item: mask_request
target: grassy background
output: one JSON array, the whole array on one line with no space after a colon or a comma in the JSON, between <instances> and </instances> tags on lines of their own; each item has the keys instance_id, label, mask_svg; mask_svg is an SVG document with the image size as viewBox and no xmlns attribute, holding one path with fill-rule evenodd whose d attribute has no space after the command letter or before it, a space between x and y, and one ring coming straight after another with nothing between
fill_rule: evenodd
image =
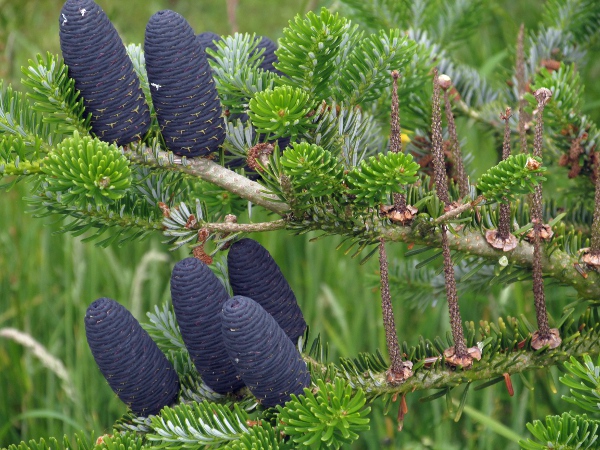
<instances>
[{"instance_id":1,"label":"grassy background","mask_svg":"<svg viewBox=\"0 0 600 450\"><path fill-rule=\"evenodd\" d=\"M145 320L144 312L169 300L169 273L175 261L187 255L182 251L170 254L159 236L121 248L99 249L74 237L54 234L58 226L48 219L36 219L26 212L27 185L22 184L0 196L0 328L11 327L23 331L44 346L48 354L64 363L68 379L62 379L29 349L13 340L0 337L0 447L28 439L69 434L82 429L101 434L126 410L99 373L87 346L82 319L89 303L101 296L109 296L125 304L139 320ZM329 237L312 244L309 236L294 237L283 231L255 237L270 250L294 289L314 336L319 332L330 345L330 358L385 348L375 259L362 266L336 249L339 239ZM514 378L515 396L510 398L502 384L470 395L464 415L456 424L443 399L428 403L419 403L420 394L407 397L409 411L402 433L396 433L395 408L385 417L376 403L371 429L353 448L514 449L516 437L526 435L525 422L552 413L560 413L565 406L543 372L525 374L535 391L528 390L518 376ZM63 1L28 1L0 0L0 77L19 87L20 67L39 52L58 52L58 15ZM173 9L185 16L197 32L208 30L223 34L231 32L224 1L142 0L130 1L104 0L100 2L126 42L142 42L145 23L159 9ZM541 0L495 2L495 15L481 24L481 29L469 44L456 49L456 56L491 74L498 65L513 64L502 52L512 45L521 19L530 27L538 22ZM293 15L316 5L313 1L239 0L238 23L240 31L254 32L275 38ZM534 321L533 304L528 283L501 289L484 298L472 292L460 299L465 320L493 319L499 316L523 314ZM399 338L415 344L420 334L429 338L444 334L449 328L444 300L419 307L403 305L401 296L394 298ZM488 148L493 151L493 137L462 121L458 132L467 137L470 149ZM549 308L556 316L571 299L572 292L553 288L548 293ZM472 169L477 173L488 164L490 152L477 151ZM389 246L390 257L400 257L405 250L403 245ZM582 68L588 80L597 75L597 65ZM557 373L552 371L550 376L557 385ZM459 400L462 389L452 394Z\"/></svg>"}]
</instances>

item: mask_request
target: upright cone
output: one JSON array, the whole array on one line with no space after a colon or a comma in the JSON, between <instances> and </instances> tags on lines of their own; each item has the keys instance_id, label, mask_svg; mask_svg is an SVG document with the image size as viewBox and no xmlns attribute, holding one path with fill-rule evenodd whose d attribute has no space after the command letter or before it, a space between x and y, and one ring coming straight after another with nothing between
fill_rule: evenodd
<instances>
[{"instance_id":1,"label":"upright cone","mask_svg":"<svg viewBox=\"0 0 600 450\"><path fill-rule=\"evenodd\" d=\"M225 346L236 369L254 396L265 406L270 407L283 404L291 399L291 394L301 395L305 387L310 386L310 376L305 362L297 349L274 319L258 303L247 297L236 296L224 303L222 315L222 335Z\"/></svg>"},{"instance_id":2,"label":"upright cone","mask_svg":"<svg viewBox=\"0 0 600 450\"><path fill-rule=\"evenodd\" d=\"M221 312L223 305L229 298L227 291L213 273L210 268L196 258L186 258L175 265L171 277L171 292L173 306L178 324L185 344L198 372L206 384L216 392L223 394L234 391L245 386L230 359L221 337Z\"/></svg>"},{"instance_id":3,"label":"upright cone","mask_svg":"<svg viewBox=\"0 0 600 450\"><path fill-rule=\"evenodd\" d=\"M92 113L91 123L92 131L100 140L119 145L124 145L141 139L148 130L151 122L149 109L138 78L121 39L105 13L93 0L66 0L59 17L59 27L60 43L64 60L69 69L69 76L75 80L75 86L81 93L87 113Z\"/></svg>"},{"instance_id":4,"label":"upright cone","mask_svg":"<svg viewBox=\"0 0 600 450\"><path fill-rule=\"evenodd\" d=\"M167 148L176 154L190 157L207 155L218 150L225 138L225 127L222 115L222 108L204 49L199 43L192 28L182 16L170 10L162 10L153 15L147 24L144 44L146 66L153 103Z\"/></svg>"},{"instance_id":5,"label":"upright cone","mask_svg":"<svg viewBox=\"0 0 600 450\"><path fill-rule=\"evenodd\" d=\"M249 297L261 305L272 316L295 344L306 328L306 323L293 292L277 264L265 248L257 242L248 238L244 238L231 245L227 259L230 282L234 295Z\"/></svg>"},{"instance_id":6,"label":"upright cone","mask_svg":"<svg viewBox=\"0 0 600 450\"><path fill-rule=\"evenodd\" d=\"M178 376L172 365L147 333L129 311L117 302L108 298L99 298L88 307L85 317L85 326L88 343L97 365L113 390L124 403L137 415L146 416L159 413L162 408L173 404L178 398L180 384Z\"/></svg>"}]
</instances>

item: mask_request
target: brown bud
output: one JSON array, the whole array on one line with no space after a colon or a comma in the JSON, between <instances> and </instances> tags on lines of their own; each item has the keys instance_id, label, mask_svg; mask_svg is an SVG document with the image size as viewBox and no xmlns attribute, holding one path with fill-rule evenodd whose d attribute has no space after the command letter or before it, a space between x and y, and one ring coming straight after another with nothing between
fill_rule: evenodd
<instances>
[{"instance_id":1,"label":"brown bud","mask_svg":"<svg viewBox=\"0 0 600 450\"><path fill-rule=\"evenodd\" d=\"M541 163L535 159L533 158L528 158L526 163L525 168L532 171L535 170L539 169L541 167Z\"/></svg>"},{"instance_id":2,"label":"brown bud","mask_svg":"<svg viewBox=\"0 0 600 450\"><path fill-rule=\"evenodd\" d=\"M452 85L452 81L450 77L447 75L443 74L438 76L438 83L441 89L445 90L449 89Z\"/></svg>"},{"instance_id":3,"label":"brown bud","mask_svg":"<svg viewBox=\"0 0 600 450\"><path fill-rule=\"evenodd\" d=\"M535 91L534 95L539 104L544 105L546 105L552 96L552 92L549 88L542 87Z\"/></svg>"}]
</instances>

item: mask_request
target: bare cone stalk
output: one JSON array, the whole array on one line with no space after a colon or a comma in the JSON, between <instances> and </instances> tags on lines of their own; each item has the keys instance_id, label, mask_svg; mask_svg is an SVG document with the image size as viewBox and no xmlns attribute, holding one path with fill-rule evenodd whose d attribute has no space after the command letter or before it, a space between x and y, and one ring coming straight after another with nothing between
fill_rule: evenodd
<instances>
[{"instance_id":1,"label":"bare cone stalk","mask_svg":"<svg viewBox=\"0 0 600 450\"><path fill-rule=\"evenodd\" d=\"M442 241L442 245L444 265L445 286L448 303L452 334L454 342L454 357L456 360L456 364L460 364L464 367L470 367L472 359L467 350L461 316L459 307L455 276L447 235L447 225L441 225ZM453 361L447 356L447 360Z\"/></svg>"},{"instance_id":2,"label":"bare cone stalk","mask_svg":"<svg viewBox=\"0 0 600 450\"><path fill-rule=\"evenodd\" d=\"M398 79L400 75L398 71L394 70L391 74L393 82L392 85L392 95L391 118L390 152L394 153L398 153L402 152L401 130L400 123L398 87ZM406 198L403 193L393 193L394 209L397 213L404 215L407 209Z\"/></svg>"},{"instance_id":3,"label":"bare cone stalk","mask_svg":"<svg viewBox=\"0 0 600 450\"><path fill-rule=\"evenodd\" d=\"M446 75L440 75L438 78L438 82L444 93L444 97L445 111L448 124L448 130L450 135L451 145L451 151L456 170L456 174L458 179L459 191L461 198L463 198L469 194L469 182L465 170L458 136L450 99L449 92L452 85L451 79Z\"/></svg>"},{"instance_id":4,"label":"bare cone stalk","mask_svg":"<svg viewBox=\"0 0 600 450\"><path fill-rule=\"evenodd\" d=\"M592 226L591 229L591 237L590 248L586 251L584 253L582 258L588 267L598 270L600 267L600 176L597 176L595 187L595 206ZM596 165L597 169L600 169L600 158L596 158Z\"/></svg>"},{"instance_id":5,"label":"bare cone stalk","mask_svg":"<svg viewBox=\"0 0 600 450\"><path fill-rule=\"evenodd\" d=\"M533 334L531 344L532 348L537 349L541 348L547 345L551 348L555 348L559 346L561 342L558 330L549 328L543 281L542 265L541 232L543 227L542 208L542 185L538 184L532 196L531 217L533 225L533 258L532 271L534 302L538 327L538 330ZM552 96L552 92L546 88L539 88L534 94L538 104L538 115L536 123L533 155L542 158L543 136L543 113L545 106Z\"/></svg>"},{"instance_id":6,"label":"bare cone stalk","mask_svg":"<svg viewBox=\"0 0 600 450\"><path fill-rule=\"evenodd\" d=\"M440 86L438 73L438 69L434 68L434 74L432 108L432 147L434 171L434 179L437 195L446 206L450 205L447 183L447 175L445 169L445 164L442 143L443 143L440 98Z\"/></svg>"},{"instance_id":7,"label":"bare cone stalk","mask_svg":"<svg viewBox=\"0 0 600 450\"><path fill-rule=\"evenodd\" d=\"M499 221L497 230L488 230L486 233L486 239L492 247L506 251L512 250L517 247L518 242L517 238L510 233L510 205L505 197L499 208ZM511 116L511 108L507 107L504 114L501 114L501 119L505 121L503 148L502 159L506 159L511 155L510 138L510 129L509 120Z\"/></svg>"},{"instance_id":8,"label":"bare cone stalk","mask_svg":"<svg viewBox=\"0 0 600 450\"><path fill-rule=\"evenodd\" d=\"M517 38L516 61L516 69L517 87L519 99L519 115L518 130L520 138L521 148L522 153L527 153L527 133L526 124L530 119L525 111L527 105L527 101L524 97L526 92L525 58L524 51L524 24L521 24Z\"/></svg>"},{"instance_id":9,"label":"bare cone stalk","mask_svg":"<svg viewBox=\"0 0 600 450\"><path fill-rule=\"evenodd\" d=\"M379 252L380 273L381 285L382 312L388 352L391 362L391 366L387 373L387 382L393 385L399 384L412 375L412 363L409 361L403 361L401 352L397 337L394 316L389 287L389 276L387 256L385 248L385 241L380 237Z\"/></svg>"},{"instance_id":10,"label":"bare cone stalk","mask_svg":"<svg viewBox=\"0 0 600 450\"><path fill-rule=\"evenodd\" d=\"M455 344L452 348L445 350L444 355L447 362L452 365L467 368L471 366L473 358L467 350L459 307L454 270L447 235L448 226L444 224L440 225L441 241L443 251L445 284L453 339ZM437 68L435 67L432 106L432 148L434 168L434 180L437 194L440 199L448 208L450 204L447 183L447 175L445 169L444 157L442 149L442 130L440 96L440 85Z\"/></svg>"},{"instance_id":11,"label":"bare cone stalk","mask_svg":"<svg viewBox=\"0 0 600 450\"><path fill-rule=\"evenodd\" d=\"M596 180L595 201L595 207L593 219L591 241L590 254L595 255L600 255L600 176L598 176ZM600 162L597 162L597 165L600 165Z\"/></svg>"}]
</instances>

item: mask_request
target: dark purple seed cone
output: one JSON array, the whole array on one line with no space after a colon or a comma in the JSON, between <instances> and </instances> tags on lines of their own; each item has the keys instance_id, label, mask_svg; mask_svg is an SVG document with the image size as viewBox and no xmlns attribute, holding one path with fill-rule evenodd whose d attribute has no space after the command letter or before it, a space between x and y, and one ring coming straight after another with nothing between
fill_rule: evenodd
<instances>
[{"instance_id":1,"label":"dark purple seed cone","mask_svg":"<svg viewBox=\"0 0 600 450\"><path fill-rule=\"evenodd\" d=\"M244 238L231 245L227 258L230 283L234 294L251 298L262 306L277 322L295 344L307 326L294 294L276 262L262 245L252 239Z\"/></svg>"},{"instance_id":2,"label":"dark purple seed cone","mask_svg":"<svg viewBox=\"0 0 600 450\"><path fill-rule=\"evenodd\" d=\"M223 304L229 299L228 293L210 268L196 258L186 258L175 265L171 277L171 289L172 301L177 321L185 344L198 372L206 384L216 392L223 394L234 391L245 385L239 376L231 361L221 338L221 312Z\"/></svg>"},{"instance_id":3,"label":"dark purple seed cone","mask_svg":"<svg viewBox=\"0 0 600 450\"><path fill-rule=\"evenodd\" d=\"M270 407L283 404L290 400L290 394L303 395L303 388L310 386L310 376L305 362L297 349L271 315L252 299L236 295L224 304L222 312L222 333L224 344L235 367L254 396L265 406Z\"/></svg>"},{"instance_id":4,"label":"dark purple seed cone","mask_svg":"<svg viewBox=\"0 0 600 450\"><path fill-rule=\"evenodd\" d=\"M172 365L151 338L129 311L117 302L108 298L99 298L88 307L85 317L86 334L89 346L99 368L113 390L124 403L137 415L146 416L159 413L162 408L174 404L178 397L180 384L178 376Z\"/></svg>"},{"instance_id":5,"label":"dark purple seed cone","mask_svg":"<svg viewBox=\"0 0 600 450\"><path fill-rule=\"evenodd\" d=\"M75 80L75 86L81 93L87 113L92 113L91 125L92 132L101 140L119 145L124 145L141 139L148 130L151 122L149 109L132 63L116 30L102 9L92 0L66 0L59 17L59 27L60 43L65 63L69 70L69 76Z\"/></svg>"},{"instance_id":6,"label":"dark purple seed cone","mask_svg":"<svg viewBox=\"0 0 600 450\"><path fill-rule=\"evenodd\" d=\"M200 46L192 29L183 17L171 10L163 10L153 15L146 26L145 41L145 60L151 94L157 117L166 145L173 153L190 157L207 155L218 150L225 138L225 127L222 115L222 108L204 49Z\"/></svg>"},{"instance_id":7,"label":"dark purple seed cone","mask_svg":"<svg viewBox=\"0 0 600 450\"><path fill-rule=\"evenodd\" d=\"M205 51L208 47L209 48L214 51L217 51L217 46L216 42L222 40L221 36L220 36L212 32L209 31L198 34L196 37L196 40ZM207 58L213 59L213 57L207 54L206 53Z\"/></svg>"}]
</instances>

